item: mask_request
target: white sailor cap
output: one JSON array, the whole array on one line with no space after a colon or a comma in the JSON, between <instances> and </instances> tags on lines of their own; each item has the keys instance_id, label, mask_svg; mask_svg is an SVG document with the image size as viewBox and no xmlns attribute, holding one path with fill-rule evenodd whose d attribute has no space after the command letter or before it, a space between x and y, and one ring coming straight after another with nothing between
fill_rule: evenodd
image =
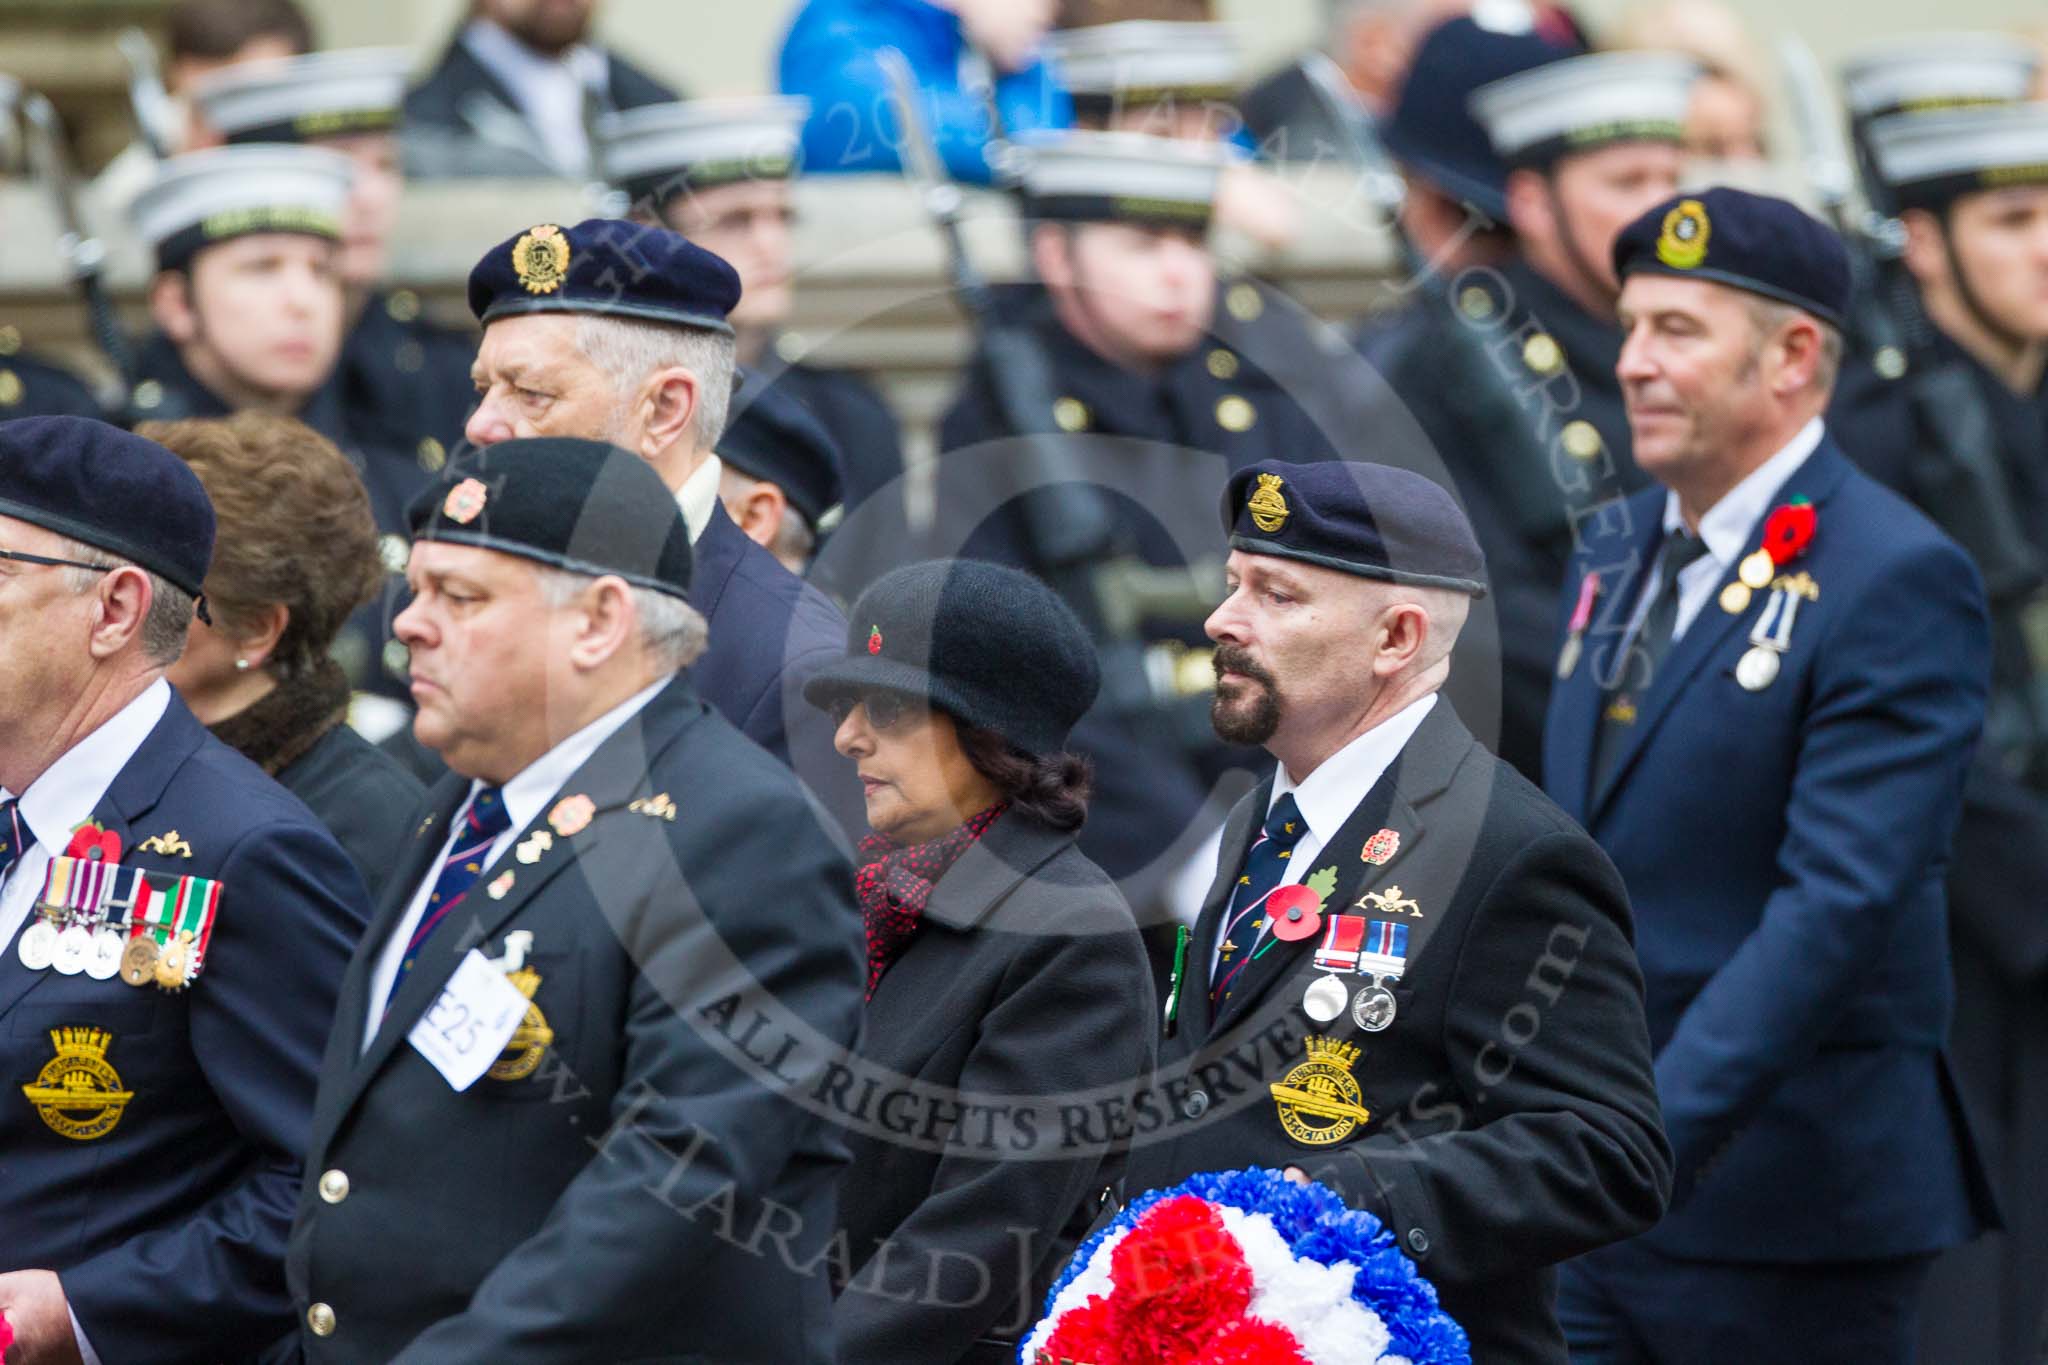
<instances>
[{"instance_id":1,"label":"white sailor cap","mask_svg":"<svg viewBox=\"0 0 2048 1365\"><path fill-rule=\"evenodd\" d=\"M1896 36L1866 45L1852 54L1842 67L1844 98L1851 115L1859 121L1894 113L2011 102L2027 97L2039 65L2039 54L2030 43L2015 36L1988 32L1959 32Z\"/></svg>"},{"instance_id":2,"label":"white sailor cap","mask_svg":"<svg viewBox=\"0 0 2048 1365\"><path fill-rule=\"evenodd\" d=\"M1696 62L1678 54L1630 51L1588 54L1553 62L1483 85L1471 95L1470 110L1486 131L1497 155L1512 166L1543 166L1572 153L1630 140L1680 143L1692 85L1701 70Z\"/></svg>"},{"instance_id":3,"label":"white sailor cap","mask_svg":"<svg viewBox=\"0 0 2048 1365\"><path fill-rule=\"evenodd\" d=\"M274 232L299 233L338 239L353 172L352 162L335 152L317 147L264 144L215 148L173 157L161 164L153 182L134 200L130 213L139 235L154 248L160 270L181 268L199 249L241 235Z\"/></svg>"},{"instance_id":4,"label":"white sailor cap","mask_svg":"<svg viewBox=\"0 0 2048 1365\"><path fill-rule=\"evenodd\" d=\"M779 97L703 99L643 106L599 116L596 127L600 161L613 184L635 198L652 197L662 202L676 193L744 180L789 179L798 172L801 131L810 107L805 98Z\"/></svg>"},{"instance_id":5,"label":"white sailor cap","mask_svg":"<svg viewBox=\"0 0 2048 1365\"><path fill-rule=\"evenodd\" d=\"M204 119L231 144L292 142L357 133L387 131L398 126L411 56L402 48L361 48L318 52L300 56L236 63L204 79L192 91Z\"/></svg>"},{"instance_id":6,"label":"white sailor cap","mask_svg":"<svg viewBox=\"0 0 2048 1365\"><path fill-rule=\"evenodd\" d=\"M1222 169L1242 154L1225 144L1125 132L1069 130L1029 135L1019 141L1022 187L1029 215L1037 219L1077 222L1118 221L1207 229Z\"/></svg>"},{"instance_id":7,"label":"white sailor cap","mask_svg":"<svg viewBox=\"0 0 2048 1365\"><path fill-rule=\"evenodd\" d=\"M1176 101L1228 100L1239 94L1244 78L1242 47L1236 26L1222 23L1157 20L1132 20L1053 31L1047 40L1049 61L1083 116L1104 116L1119 109L1143 107Z\"/></svg>"},{"instance_id":8,"label":"white sailor cap","mask_svg":"<svg viewBox=\"0 0 2048 1365\"><path fill-rule=\"evenodd\" d=\"M1878 173L1900 207L1940 209L1964 194L2015 186L2048 184L2048 104L2026 102L1921 113L1898 113L1872 122L1864 132Z\"/></svg>"}]
</instances>

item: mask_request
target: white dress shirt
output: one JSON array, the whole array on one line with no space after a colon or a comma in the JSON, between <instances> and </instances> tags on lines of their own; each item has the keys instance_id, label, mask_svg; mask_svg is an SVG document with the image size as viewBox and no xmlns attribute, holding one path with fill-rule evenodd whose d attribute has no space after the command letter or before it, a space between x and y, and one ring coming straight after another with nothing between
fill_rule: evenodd
<instances>
[{"instance_id":1,"label":"white dress shirt","mask_svg":"<svg viewBox=\"0 0 2048 1365\"><path fill-rule=\"evenodd\" d=\"M1287 861L1281 885L1300 883L1320 853L1388 769L1437 702L1433 692L1395 713L1338 750L1297 784L1281 764L1276 774L1267 814L1281 797L1291 792L1307 826Z\"/></svg>"},{"instance_id":2,"label":"white dress shirt","mask_svg":"<svg viewBox=\"0 0 2048 1365\"><path fill-rule=\"evenodd\" d=\"M91 819L114 779L133 757L166 712L172 694L168 683L159 678L119 711L64 753L20 795L18 809L25 837L33 840L12 865L0 890L0 949L10 945L30 916L45 880L50 861L68 846L75 826Z\"/></svg>"},{"instance_id":3,"label":"white dress shirt","mask_svg":"<svg viewBox=\"0 0 2048 1365\"><path fill-rule=\"evenodd\" d=\"M477 18L465 27L461 40L468 51L510 91L524 117L542 143L547 158L565 176L576 180L589 174L591 157L585 121L585 91L603 92L609 80L609 59L599 50L578 42L555 58L536 52L492 20Z\"/></svg>"},{"instance_id":4,"label":"white dress shirt","mask_svg":"<svg viewBox=\"0 0 2048 1365\"><path fill-rule=\"evenodd\" d=\"M672 680L663 677L551 748L504 784L502 799L510 824L492 843L481 862L486 871L603 743L643 709ZM361 1048L367 1052L381 1025L386 1005L404 957L405 947L424 916L426 905L463 822L461 817L484 784L473 779L469 794L402 918L382 948L371 977Z\"/></svg>"},{"instance_id":5,"label":"white dress shirt","mask_svg":"<svg viewBox=\"0 0 2048 1365\"><path fill-rule=\"evenodd\" d=\"M715 454L706 457L702 465L689 476L675 495L685 521L687 534L693 545L699 540L719 501L723 462Z\"/></svg>"},{"instance_id":6,"label":"white dress shirt","mask_svg":"<svg viewBox=\"0 0 2048 1365\"><path fill-rule=\"evenodd\" d=\"M128 764L166 712L172 694L168 683L160 677L119 711L64 753L21 794L17 808L24 836L34 841L21 850L0 888L0 950L10 945L32 912L52 860L68 846L74 827L91 819L113 781ZM73 1311L69 1316L83 1365L102 1365Z\"/></svg>"},{"instance_id":7,"label":"white dress shirt","mask_svg":"<svg viewBox=\"0 0 2048 1365\"><path fill-rule=\"evenodd\" d=\"M1673 625L1673 642L1681 639L1715 594L1716 586L1736 567L1776 494L1816 450L1824 433L1823 420L1815 416L1783 448L1746 477L1702 515L1696 531L1707 551L1678 573L1679 598ZM1656 584L1645 582L1631 614L1627 639L1634 640L1649 610ZM1668 491L1661 525L1667 535L1685 526L1677 495Z\"/></svg>"}]
</instances>

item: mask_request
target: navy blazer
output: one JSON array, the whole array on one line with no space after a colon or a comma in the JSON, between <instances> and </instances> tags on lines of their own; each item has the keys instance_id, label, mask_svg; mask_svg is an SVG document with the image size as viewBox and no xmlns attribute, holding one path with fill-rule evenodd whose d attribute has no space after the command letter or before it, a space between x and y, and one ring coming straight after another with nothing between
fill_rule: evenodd
<instances>
[{"instance_id":1,"label":"navy blazer","mask_svg":"<svg viewBox=\"0 0 2048 1365\"><path fill-rule=\"evenodd\" d=\"M373 969L468 795L469 782L451 773L432 788L375 920L346 974L307 1145L308 1168L286 1266L301 1322L317 1302L335 1314L331 1334L302 1336L304 1359L318 1363L705 1362L760 1365L831 1360L829 1244L846 1148L831 1112L806 1102L806 1088L855 1044L864 979L849 865L810 824L810 809L786 770L740 736L678 679L603 744L559 792L589 798L589 824L551 837L545 814L508 847L420 952L367 1050L362 1045ZM534 1035L514 1042L500 1070L458 1094L406 1039L471 948L498 958L514 930L530 933Z\"/></svg>"},{"instance_id":2,"label":"navy blazer","mask_svg":"<svg viewBox=\"0 0 2048 1365\"><path fill-rule=\"evenodd\" d=\"M693 546L694 561L689 602L707 619L710 645L688 672L695 691L735 727L793 769L853 837L865 830L864 805L853 766L833 750L833 722L803 699L802 686L815 672L845 656L847 627L840 610L741 531L719 503L714 503L711 518Z\"/></svg>"},{"instance_id":3,"label":"navy blazer","mask_svg":"<svg viewBox=\"0 0 2048 1365\"><path fill-rule=\"evenodd\" d=\"M250 1358L292 1326L283 1269L286 1236L298 1192L317 1075L342 975L369 912L361 880L335 841L299 801L207 731L174 694L164 716L108 789L95 817L122 840L124 865L220 880L224 887L203 973L179 994L24 967L11 949L0 958L0 1047L8 1073L0 1119L0 1270L54 1269L88 1339L105 1362L215 1362ZM53 1030L80 1026L105 1032L103 1061L131 1097L105 1135L80 1141L53 1130L22 1094L54 1056ZM174 832L189 855L143 852L141 843Z\"/></svg>"},{"instance_id":4,"label":"navy blazer","mask_svg":"<svg viewBox=\"0 0 2048 1365\"><path fill-rule=\"evenodd\" d=\"M1671 1255L1738 1261L1864 1259L1923 1253L1966 1240L1995 1217L1942 1052L1952 1003L1944 881L1964 775L1984 717L1990 650L1984 589L1967 557L1916 510L1856 469L1829 437L1770 500L1773 507L1803 496L1817 508L1817 533L1791 569L1811 575L1819 597L1802 605L1777 680L1757 692L1739 686L1734 673L1769 593L1732 615L1711 599L1649 683L1609 781L1591 784L1593 748L1625 624L1661 534L1662 489L1645 490L1623 505L1626 514L1593 522L1568 582L1597 571L1603 588L1580 663L1553 688L1545 746L1546 790L1592 832L1622 872L1634 905L1663 1116L1678 1169L1673 1208L1651 1239Z\"/></svg>"}]
</instances>

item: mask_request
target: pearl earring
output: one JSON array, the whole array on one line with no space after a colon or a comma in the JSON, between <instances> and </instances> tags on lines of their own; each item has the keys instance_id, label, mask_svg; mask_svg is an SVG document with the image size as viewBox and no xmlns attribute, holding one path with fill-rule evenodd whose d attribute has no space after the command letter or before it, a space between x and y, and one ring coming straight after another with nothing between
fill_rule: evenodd
<instances>
[{"instance_id":1,"label":"pearl earring","mask_svg":"<svg viewBox=\"0 0 2048 1365\"><path fill-rule=\"evenodd\" d=\"M238 671L246 671L250 666L248 658L237 658L235 666Z\"/></svg>"}]
</instances>

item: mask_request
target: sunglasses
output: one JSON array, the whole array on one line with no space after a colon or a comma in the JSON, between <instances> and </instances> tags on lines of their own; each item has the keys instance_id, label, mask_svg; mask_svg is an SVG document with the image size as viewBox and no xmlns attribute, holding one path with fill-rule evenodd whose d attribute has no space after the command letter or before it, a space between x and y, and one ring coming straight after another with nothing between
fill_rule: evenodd
<instances>
[{"instance_id":1,"label":"sunglasses","mask_svg":"<svg viewBox=\"0 0 2048 1365\"><path fill-rule=\"evenodd\" d=\"M836 726L844 723L855 706L863 707L867 723L874 731L887 732L924 715L929 710L923 702L899 693L877 690L864 693L841 693L830 702L829 711Z\"/></svg>"}]
</instances>

